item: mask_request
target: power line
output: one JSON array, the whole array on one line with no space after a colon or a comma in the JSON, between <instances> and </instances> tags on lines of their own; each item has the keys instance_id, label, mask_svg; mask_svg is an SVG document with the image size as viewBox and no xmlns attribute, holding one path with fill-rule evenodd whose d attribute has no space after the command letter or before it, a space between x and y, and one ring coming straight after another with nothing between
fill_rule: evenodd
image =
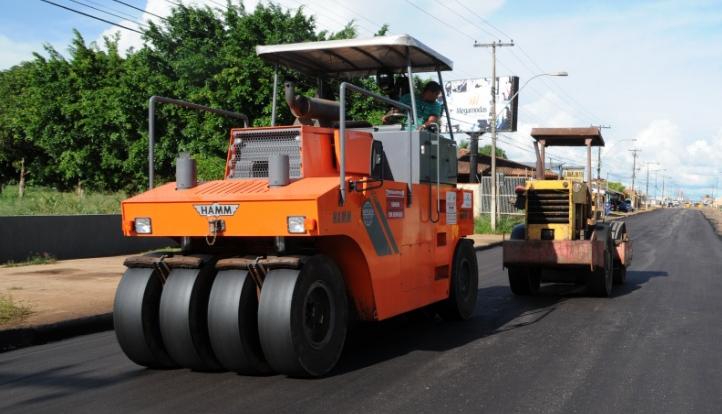
<instances>
[{"instance_id":1,"label":"power line","mask_svg":"<svg viewBox=\"0 0 722 414\"><path fill-rule=\"evenodd\" d=\"M572 103L563 103L561 97L554 94L555 100L549 100L550 102L566 112L569 112L572 117L583 122L585 120L574 114L577 109ZM439 3L444 7L471 24L479 30L493 36L493 34L472 21L469 20L457 11L451 8L447 4ZM480 16L458 1L455 1L460 5L468 10L478 18L483 21L504 35L510 38L507 34L501 31ZM513 57L523 65L528 70L531 75L536 75L535 71L528 66L521 58L512 51L510 51ZM497 59L498 65L511 74L514 72L500 59ZM434 16L430 16L435 18L436 20L449 27L453 27L454 26ZM533 87L528 88L540 97L544 96ZM586 120L592 123L596 121L593 117ZM411 4L428 15L430 14L410 3ZM543 80L546 85L551 89L550 84ZM468 33L464 33L467 37L472 38ZM539 67L540 72L544 72L545 71ZM557 87L559 85L554 84L552 84ZM562 107L562 103L566 108Z\"/></svg>"},{"instance_id":2,"label":"power line","mask_svg":"<svg viewBox=\"0 0 722 414\"><path fill-rule=\"evenodd\" d=\"M366 17L357 11L345 5L338 1L337 5L346 10L347 10L356 15L362 19L365 20L374 26L378 26L379 29L384 25L377 22ZM375 33L376 31L372 32Z\"/></svg>"},{"instance_id":3,"label":"power line","mask_svg":"<svg viewBox=\"0 0 722 414\"><path fill-rule=\"evenodd\" d=\"M48 0L40 0L41 1L53 5L57 7L62 8L75 13L106 23L140 34L144 34L142 32L128 27L105 19L96 16L68 7L58 4Z\"/></svg>"},{"instance_id":4,"label":"power line","mask_svg":"<svg viewBox=\"0 0 722 414\"><path fill-rule=\"evenodd\" d=\"M480 26L470 20L462 14L454 10L449 6L443 2L439 2L438 5L440 5L453 13L461 18L468 23L469 23L483 32L487 34L493 38L496 36L492 33L484 29Z\"/></svg>"},{"instance_id":5,"label":"power line","mask_svg":"<svg viewBox=\"0 0 722 414\"><path fill-rule=\"evenodd\" d=\"M352 25L356 25L359 29L363 29L367 31L372 35L374 34L376 30L362 23L358 19L353 19L349 22L344 22L345 17L342 16L338 13L334 13L329 9L325 8L317 3L313 0L306 0L315 5L333 20L345 27L348 23L352 23Z\"/></svg>"},{"instance_id":6,"label":"power line","mask_svg":"<svg viewBox=\"0 0 722 414\"><path fill-rule=\"evenodd\" d=\"M481 21L507 38L511 39L512 37L475 12L467 6L458 0L454 0L457 4L472 14ZM585 116L591 115L590 121L597 122L599 118L566 92L562 87L555 83L552 83L560 92L568 97L572 102L571 103L577 106L581 110L586 113ZM484 29L477 24L470 21L462 15L452 9L448 6L442 3L439 3L444 7L450 10L461 17L466 21L470 23L480 30L493 36L489 31ZM519 49L528 60L541 72L545 72L531 57L521 45L518 45ZM509 52L528 70L530 74L535 75L534 71L512 50ZM542 80L549 88L550 84L545 80ZM574 106L570 106L570 109L575 110ZM499 61L500 66L505 66ZM576 119L582 120L580 117Z\"/></svg>"},{"instance_id":7,"label":"power line","mask_svg":"<svg viewBox=\"0 0 722 414\"><path fill-rule=\"evenodd\" d=\"M408 4L440 23L450 28L464 36L476 42L476 39L467 33L460 30L453 25L451 25L428 12L422 8L418 6L409 0L405 0Z\"/></svg>"},{"instance_id":8,"label":"power line","mask_svg":"<svg viewBox=\"0 0 722 414\"><path fill-rule=\"evenodd\" d=\"M124 5L128 7L159 18L163 20L167 20L167 19L159 15L152 13L128 3L124 1L118 0L111 0L113 1L120 4ZM177 5L179 5L176 3L171 3Z\"/></svg>"},{"instance_id":9,"label":"power line","mask_svg":"<svg viewBox=\"0 0 722 414\"><path fill-rule=\"evenodd\" d=\"M105 9L110 10L116 13L120 13L121 15L125 16L124 19L136 19L137 16L133 14L111 7L105 5L92 0L85 0L86 3L89 3L97 7L105 7Z\"/></svg>"},{"instance_id":10,"label":"power line","mask_svg":"<svg viewBox=\"0 0 722 414\"><path fill-rule=\"evenodd\" d=\"M507 35L507 34L498 28L489 21L485 19L481 16L465 5L458 0L454 0L455 2L461 6L466 10L471 13L481 21L504 36L505 37L511 40L512 36Z\"/></svg>"},{"instance_id":11,"label":"power line","mask_svg":"<svg viewBox=\"0 0 722 414\"><path fill-rule=\"evenodd\" d=\"M88 8L95 10L108 15L122 19L127 20L139 26L139 27L148 28L142 23L138 22L134 20L131 20L126 17L95 7L77 0L67 0L69 1Z\"/></svg>"}]
</instances>

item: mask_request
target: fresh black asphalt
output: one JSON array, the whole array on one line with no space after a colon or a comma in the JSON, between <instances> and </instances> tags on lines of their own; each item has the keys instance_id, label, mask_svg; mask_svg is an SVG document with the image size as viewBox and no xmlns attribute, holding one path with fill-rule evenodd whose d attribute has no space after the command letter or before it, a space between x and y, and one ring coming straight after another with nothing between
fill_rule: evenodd
<instances>
[{"instance_id":1,"label":"fresh black asphalt","mask_svg":"<svg viewBox=\"0 0 722 414\"><path fill-rule=\"evenodd\" d=\"M550 413L722 413L722 242L697 210L669 209L627 218L635 255L625 287L615 287L613 298L586 298L583 289L562 285L544 285L540 297L522 298L510 294L499 247L479 252L479 299L475 316L469 322L447 323L419 312L385 322L354 327L338 367L330 377L314 380L280 377L244 377L230 373L206 374L186 370L150 371L134 365L123 356L111 331L0 354L0 413L65 412L169 412L174 414L208 412L410 413L423 412Z\"/></svg>"}]
</instances>

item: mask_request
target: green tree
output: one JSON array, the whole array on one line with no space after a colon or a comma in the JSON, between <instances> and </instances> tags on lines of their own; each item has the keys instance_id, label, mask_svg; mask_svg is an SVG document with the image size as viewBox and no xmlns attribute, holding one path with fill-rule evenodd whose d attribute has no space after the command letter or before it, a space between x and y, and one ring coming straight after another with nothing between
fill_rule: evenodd
<instances>
[{"instance_id":1,"label":"green tree","mask_svg":"<svg viewBox=\"0 0 722 414\"><path fill-rule=\"evenodd\" d=\"M143 34L144 46L123 55L118 51L118 37L105 38L102 47L86 42L76 30L66 56L48 46L31 61L0 72L0 183L18 180L17 163L24 158L30 182L65 189L79 187L100 190L139 190L147 180L148 98L153 95L167 96L245 113L256 126L270 125L273 68L256 56L255 45L285 43L356 37L355 23L351 21L340 32L317 31L314 17L305 14L303 8L290 11L272 3L259 5L249 13L240 2L222 10L178 5L166 19L149 27ZM172 179L174 158L181 151L188 151L198 158L202 178L218 178L222 173L230 128L239 126L236 121L161 104L157 112L156 170L160 181ZM368 98L352 96L348 116L359 119L379 120L384 109ZM315 94L316 83L290 70L281 69L280 79L297 79L299 93ZM293 122L291 113L280 106L278 123ZM368 89L379 90L371 78L355 80ZM329 90L338 91L338 81L330 81ZM377 34L385 34L389 27L385 24Z\"/></svg>"},{"instance_id":2,"label":"green tree","mask_svg":"<svg viewBox=\"0 0 722 414\"><path fill-rule=\"evenodd\" d=\"M608 187L613 190L618 192L623 193L625 190L625 186L622 184L618 182L614 182L610 181L608 183Z\"/></svg>"},{"instance_id":3,"label":"green tree","mask_svg":"<svg viewBox=\"0 0 722 414\"><path fill-rule=\"evenodd\" d=\"M479 148L479 154L489 156L491 155L491 148L492 150L490 143ZM497 146L495 150L496 157L499 158L503 159L507 159L507 156L504 150Z\"/></svg>"}]
</instances>

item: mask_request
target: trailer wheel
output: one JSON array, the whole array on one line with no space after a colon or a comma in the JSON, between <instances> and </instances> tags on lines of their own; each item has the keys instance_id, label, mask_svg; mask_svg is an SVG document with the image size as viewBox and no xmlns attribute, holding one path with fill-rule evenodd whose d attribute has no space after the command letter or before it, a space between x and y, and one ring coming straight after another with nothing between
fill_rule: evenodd
<instances>
[{"instance_id":1,"label":"trailer wheel","mask_svg":"<svg viewBox=\"0 0 722 414\"><path fill-rule=\"evenodd\" d=\"M139 365L151 368L171 368L176 366L168 355L164 347L159 325L159 306L163 285L156 270L147 268L128 268L124 274L116 291L113 309L114 330L119 344L122 350L129 359Z\"/></svg>"},{"instance_id":2,"label":"trailer wheel","mask_svg":"<svg viewBox=\"0 0 722 414\"><path fill-rule=\"evenodd\" d=\"M458 244L454 254L450 284L449 298L439 304L438 308L438 312L445 320L468 320L473 314L476 304L478 293L478 266L475 251L473 247L473 242L463 240Z\"/></svg>"},{"instance_id":3,"label":"trailer wheel","mask_svg":"<svg viewBox=\"0 0 722 414\"><path fill-rule=\"evenodd\" d=\"M220 371L221 367L213 354L208 334L207 319L208 300L215 270L209 266L199 269L189 269L183 268L173 269L170 273L163 292L160 303L160 323L161 333L168 352L173 360L181 366L198 371Z\"/></svg>"},{"instance_id":4,"label":"trailer wheel","mask_svg":"<svg viewBox=\"0 0 722 414\"><path fill-rule=\"evenodd\" d=\"M541 279L541 268L518 266L513 266L508 268L508 275L510 287L513 293L521 296L532 295L536 295L540 289Z\"/></svg>"},{"instance_id":5,"label":"trailer wheel","mask_svg":"<svg viewBox=\"0 0 722 414\"><path fill-rule=\"evenodd\" d=\"M256 285L245 270L233 270L220 270L214 280L210 295L208 313L208 328L211 346L219 362L225 369L247 375L260 375L272 373L263 355L258 334L258 302Z\"/></svg>"},{"instance_id":6,"label":"trailer wheel","mask_svg":"<svg viewBox=\"0 0 722 414\"><path fill-rule=\"evenodd\" d=\"M295 376L319 377L331 371L340 357L346 338L348 318L348 305L344 280L340 271L333 261L323 255L315 255L305 262L301 270L277 269L268 272L261 291L258 313L258 322L260 341L265 356L271 368L279 373Z\"/></svg>"},{"instance_id":7,"label":"trailer wheel","mask_svg":"<svg viewBox=\"0 0 722 414\"><path fill-rule=\"evenodd\" d=\"M600 297L609 297L611 293L613 281L613 269L614 265L613 260L613 243L610 232L606 229L602 229L597 234L596 240L605 241L604 264L603 268L598 268L590 272L587 281L587 287L592 295Z\"/></svg>"}]
</instances>

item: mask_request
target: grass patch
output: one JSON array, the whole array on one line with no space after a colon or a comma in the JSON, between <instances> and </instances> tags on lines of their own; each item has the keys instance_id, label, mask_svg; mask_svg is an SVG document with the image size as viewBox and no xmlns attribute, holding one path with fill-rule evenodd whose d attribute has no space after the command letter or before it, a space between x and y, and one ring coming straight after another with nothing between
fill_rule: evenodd
<instances>
[{"instance_id":1,"label":"grass patch","mask_svg":"<svg viewBox=\"0 0 722 414\"><path fill-rule=\"evenodd\" d=\"M475 218L475 234L509 234L514 226L518 224L524 223L524 216L515 216L501 215L496 224L496 231L492 231L491 226L491 221L490 216L488 214Z\"/></svg>"},{"instance_id":2,"label":"grass patch","mask_svg":"<svg viewBox=\"0 0 722 414\"><path fill-rule=\"evenodd\" d=\"M4 325L16 322L21 321L32 313L31 307L15 302L10 295L0 295L0 325Z\"/></svg>"},{"instance_id":3,"label":"grass patch","mask_svg":"<svg viewBox=\"0 0 722 414\"><path fill-rule=\"evenodd\" d=\"M5 186L0 194L0 216L21 215L55 215L78 214L111 214L120 213L120 202L128 196L124 192L108 193L100 193L86 192L79 194L75 192L61 192L47 187L31 186L26 187L24 198L19 198L17 185Z\"/></svg>"},{"instance_id":4,"label":"grass patch","mask_svg":"<svg viewBox=\"0 0 722 414\"><path fill-rule=\"evenodd\" d=\"M10 261L4 264L2 267L15 267L32 265L51 264L57 262L57 259L53 256L47 253L43 253L41 254L36 254L29 257L26 260L19 262Z\"/></svg>"}]
</instances>

